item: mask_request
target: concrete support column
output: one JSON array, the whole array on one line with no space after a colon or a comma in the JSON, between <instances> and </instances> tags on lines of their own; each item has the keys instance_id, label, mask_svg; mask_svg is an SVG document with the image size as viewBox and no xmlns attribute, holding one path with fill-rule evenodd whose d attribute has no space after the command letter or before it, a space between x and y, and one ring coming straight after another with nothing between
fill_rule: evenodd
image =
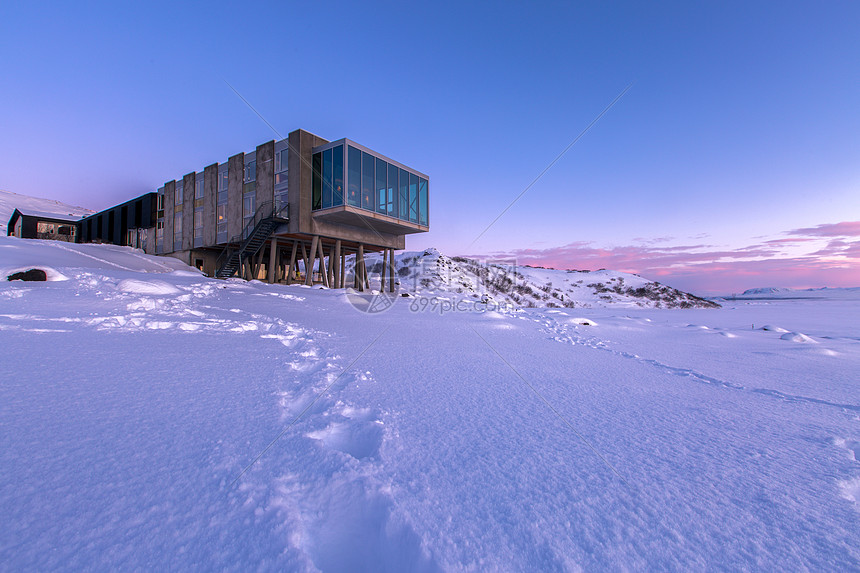
<instances>
[{"instance_id":1,"label":"concrete support column","mask_svg":"<svg viewBox=\"0 0 860 573\"><path fill-rule=\"evenodd\" d=\"M310 263L304 242L302 241L300 244L301 248L302 260L304 264L304 271L306 275L310 267Z\"/></svg>"},{"instance_id":2,"label":"concrete support column","mask_svg":"<svg viewBox=\"0 0 860 573\"><path fill-rule=\"evenodd\" d=\"M326 287L330 287L330 283L328 277L328 272L325 263L325 257L323 245L321 239L318 242L319 268L319 272L321 280Z\"/></svg>"},{"instance_id":3,"label":"concrete support column","mask_svg":"<svg viewBox=\"0 0 860 573\"><path fill-rule=\"evenodd\" d=\"M394 249L389 249L389 292L395 292L395 274L394 253Z\"/></svg>"},{"instance_id":4,"label":"concrete support column","mask_svg":"<svg viewBox=\"0 0 860 573\"><path fill-rule=\"evenodd\" d=\"M386 262L388 254L388 249L383 249L382 254L382 264L380 276L380 292L385 292L386 268Z\"/></svg>"},{"instance_id":5,"label":"concrete support column","mask_svg":"<svg viewBox=\"0 0 860 573\"><path fill-rule=\"evenodd\" d=\"M319 235L313 235L310 250L310 259L306 263L306 273L305 284L312 287L313 281L313 270L319 244Z\"/></svg>"},{"instance_id":6,"label":"concrete support column","mask_svg":"<svg viewBox=\"0 0 860 573\"><path fill-rule=\"evenodd\" d=\"M297 264L296 257L298 247L298 243L295 239L293 242L289 266L287 269L286 284L292 284L293 279L296 265Z\"/></svg>"},{"instance_id":7,"label":"concrete support column","mask_svg":"<svg viewBox=\"0 0 860 573\"><path fill-rule=\"evenodd\" d=\"M359 244L355 260L354 270L355 282L354 288L360 291L364 291L364 281L362 275L362 270L364 259L364 251L363 244Z\"/></svg>"},{"instance_id":8,"label":"concrete support column","mask_svg":"<svg viewBox=\"0 0 860 573\"><path fill-rule=\"evenodd\" d=\"M278 250L278 242L277 238L272 238L270 245L270 253L267 271L268 271L267 279L269 283L276 283L278 278L277 273L279 263Z\"/></svg>"},{"instance_id":9,"label":"concrete support column","mask_svg":"<svg viewBox=\"0 0 860 573\"><path fill-rule=\"evenodd\" d=\"M341 253L342 243L339 239L335 241L334 249L330 263L333 268L333 282L334 288L342 288L342 283L341 276L342 272L341 257Z\"/></svg>"}]
</instances>

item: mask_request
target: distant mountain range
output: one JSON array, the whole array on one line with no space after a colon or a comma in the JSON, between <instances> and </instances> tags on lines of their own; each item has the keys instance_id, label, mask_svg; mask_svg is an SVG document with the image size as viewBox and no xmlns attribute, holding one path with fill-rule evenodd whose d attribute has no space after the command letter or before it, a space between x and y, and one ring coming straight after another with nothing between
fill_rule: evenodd
<instances>
[{"instance_id":1,"label":"distant mountain range","mask_svg":"<svg viewBox=\"0 0 860 573\"><path fill-rule=\"evenodd\" d=\"M719 297L717 300L722 299L726 300L739 299L790 299L799 298L820 299L824 298L843 299L860 299L860 287L847 287L833 288L829 287L798 289L782 287L759 287L746 290L740 294L734 294L730 296Z\"/></svg>"}]
</instances>

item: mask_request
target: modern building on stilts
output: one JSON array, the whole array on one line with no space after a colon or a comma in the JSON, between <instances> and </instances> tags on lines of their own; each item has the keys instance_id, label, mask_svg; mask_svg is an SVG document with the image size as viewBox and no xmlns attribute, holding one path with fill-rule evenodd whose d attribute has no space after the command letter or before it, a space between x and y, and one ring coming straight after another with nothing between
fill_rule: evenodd
<instances>
[{"instance_id":1,"label":"modern building on stilts","mask_svg":"<svg viewBox=\"0 0 860 573\"><path fill-rule=\"evenodd\" d=\"M141 248L148 253L175 257L215 278L237 277L283 283L321 284L334 288L353 287L364 291L370 284L364 255L375 251L382 254L381 286L395 289L394 252L405 248L405 235L429 231L429 176L347 139L330 142L303 130L295 130L285 140L265 142L249 153L241 153L165 184L159 190L80 220L78 234L80 242L107 242ZM347 256L356 256L349 282L345 272Z\"/></svg>"}]
</instances>

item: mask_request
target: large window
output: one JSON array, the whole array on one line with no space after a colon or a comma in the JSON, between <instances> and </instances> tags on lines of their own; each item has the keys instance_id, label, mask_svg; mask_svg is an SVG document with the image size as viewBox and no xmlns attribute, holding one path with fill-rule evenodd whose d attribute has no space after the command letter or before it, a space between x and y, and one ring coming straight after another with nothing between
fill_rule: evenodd
<instances>
[{"instance_id":1,"label":"large window","mask_svg":"<svg viewBox=\"0 0 860 573\"><path fill-rule=\"evenodd\" d=\"M385 215L387 212L388 197L387 192L387 163L383 160L379 158L376 158L375 174L376 188L376 211Z\"/></svg>"},{"instance_id":2,"label":"large window","mask_svg":"<svg viewBox=\"0 0 860 573\"><path fill-rule=\"evenodd\" d=\"M256 203L256 160L250 159L246 156L246 162L244 166L244 175L243 179L244 183L243 192L243 239L247 237L251 232L250 223L255 215Z\"/></svg>"},{"instance_id":3,"label":"large window","mask_svg":"<svg viewBox=\"0 0 860 573\"><path fill-rule=\"evenodd\" d=\"M183 197L184 181L175 181L175 185L174 204L176 206L183 206Z\"/></svg>"},{"instance_id":4,"label":"large window","mask_svg":"<svg viewBox=\"0 0 860 573\"><path fill-rule=\"evenodd\" d=\"M254 182L256 179L256 160L248 161L244 166L244 183Z\"/></svg>"},{"instance_id":5,"label":"large window","mask_svg":"<svg viewBox=\"0 0 860 573\"><path fill-rule=\"evenodd\" d=\"M375 157L366 152L362 152L362 158L361 193L362 191L361 207L369 210L373 210L375 201L374 178Z\"/></svg>"},{"instance_id":6,"label":"large window","mask_svg":"<svg viewBox=\"0 0 860 573\"><path fill-rule=\"evenodd\" d=\"M375 155L352 146L347 146L345 155L343 144L312 154L312 209L316 210L339 206L344 204L365 209L422 225L428 225L429 183L427 179Z\"/></svg>"},{"instance_id":7,"label":"large window","mask_svg":"<svg viewBox=\"0 0 860 573\"><path fill-rule=\"evenodd\" d=\"M342 206L344 202L343 195L344 190L343 145L333 148L332 153L333 175L333 197L332 202L333 206Z\"/></svg>"},{"instance_id":8,"label":"large window","mask_svg":"<svg viewBox=\"0 0 860 573\"><path fill-rule=\"evenodd\" d=\"M317 210L322 208L322 154L318 153L313 155L312 162L312 209Z\"/></svg>"},{"instance_id":9,"label":"large window","mask_svg":"<svg viewBox=\"0 0 860 573\"><path fill-rule=\"evenodd\" d=\"M204 176L201 172L195 175L195 200L202 200L204 196Z\"/></svg>"},{"instance_id":10,"label":"large window","mask_svg":"<svg viewBox=\"0 0 860 573\"><path fill-rule=\"evenodd\" d=\"M408 219L409 195L408 196L409 178L409 173L403 169L399 169L399 206L398 217L401 219Z\"/></svg>"},{"instance_id":11,"label":"large window","mask_svg":"<svg viewBox=\"0 0 860 573\"><path fill-rule=\"evenodd\" d=\"M227 210L229 179L227 166L219 167L218 176L217 205L216 203L216 243L222 243L227 242L228 238L227 233Z\"/></svg>"},{"instance_id":12,"label":"large window","mask_svg":"<svg viewBox=\"0 0 860 573\"><path fill-rule=\"evenodd\" d=\"M156 222L156 233L155 237L156 245L156 253L163 253L164 235L164 220L160 220Z\"/></svg>"},{"instance_id":13,"label":"large window","mask_svg":"<svg viewBox=\"0 0 860 573\"><path fill-rule=\"evenodd\" d=\"M275 152L275 185L283 184L287 182L288 166L288 149L283 149Z\"/></svg>"},{"instance_id":14,"label":"large window","mask_svg":"<svg viewBox=\"0 0 860 573\"><path fill-rule=\"evenodd\" d=\"M419 224L427 226L429 225L428 206L428 181L423 178L419 178Z\"/></svg>"},{"instance_id":15,"label":"large window","mask_svg":"<svg viewBox=\"0 0 860 573\"><path fill-rule=\"evenodd\" d=\"M275 158L274 193L274 213L279 216L286 217L288 213L288 148L278 149L278 144L276 144ZM283 145L287 145L284 141Z\"/></svg>"},{"instance_id":16,"label":"large window","mask_svg":"<svg viewBox=\"0 0 860 573\"><path fill-rule=\"evenodd\" d=\"M174 229L173 250L176 251L182 250L182 212L174 213Z\"/></svg>"},{"instance_id":17,"label":"large window","mask_svg":"<svg viewBox=\"0 0 860 573\"><path fill-rule=\"evenodd\" d=\"M414 223L418 223L418 195L417 191L418 183L418 177L414 174L410 174L409 185L409 220Z\"/></svg>"},{"instance_id":18,"label":"large window","mask_svg":"<svg viewBox=\"0 0 860 573\"><path fill-rule=\"evenodd\" d=\"M397 217L396 203L398 184L398 179L399 170L397 166L388 163L388 169L387 196L388 201L386 207L387 215L394 217Z\"/></svg>"},{"instance_id":19,"label":"large window","mask_svg":"<svg viewBox=\"0 0 860 573\"><path fill-rule=\"evenodd\" d=\"M351 146L348 146L348 156L347 161L348 179L347 183L348 195L348 204L352 206L360 206L361 167L361 151Z\"/></svg>"},{"instance_id":20,"label":"large window","mask_svg":"<svg viewBox=\"0 0 860 573\"><path fill-rule=\"evenodd\" d=\"M332 186L332 149L323 151L322 156L322 208L328 208L332 206L333 187Z\"/></svg>"}]
</instances>

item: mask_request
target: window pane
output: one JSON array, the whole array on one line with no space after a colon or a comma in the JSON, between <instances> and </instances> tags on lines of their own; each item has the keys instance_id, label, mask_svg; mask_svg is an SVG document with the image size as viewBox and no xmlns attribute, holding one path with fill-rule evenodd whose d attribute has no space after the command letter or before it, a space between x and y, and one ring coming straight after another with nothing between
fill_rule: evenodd
<instances>
[{"instance_id":1,"label":"window pane","mask_svg":"<svg viewBox=\"0 0 860 573\"><path fill-rule=\"evenodd\" d=\"M256 179L256 161L251 161L245 164L244 181L245 183L257 180Z\"/></svg>"},{"instance_id":2,"label":"window pane","mask_svg":"<svg viewBox=\"0 0 860 573\"><path fill-rule=\"evenodd\" d=\"M405 220L408 219L408 207L409 203L408 196L409 173L401 168L399 171L399 199L398 197L399 206L398 217Z\"/></svg>"},{"instance_id":3,"label":"window pane","mask_svg":"<svg viewBox=\"0 0 860 573\"><path fill-rule=\"evenodd\" d=\"M387 164L383 159L376 158L376 209L378 213L386 213L387 197Z\"/></svg>"},{"instance_id":4,"label":"window pane","mask_svg":"<svg viewBox=\"0 0 860 573\"><path fill-rule=\"evenodd\" d=\"M428 180L419 177L419 223L423 225L428 225Z\"/></svg>"},{"instance_id":5,"label":"window pane","mask_svg":"<svg viewBox=\"0 0 860 573\"><path fill-rule=\"evenodd\" d=\"M204 178L203 173L196 175L195 184L195 199L202 199L204 195Z\"/></svg>"},{"instance_id":6,"label":"window pane","mask_svg":"<svg viewBox=\"0 0 860 573\"><path fill-rule=\"evenodd\" d=\"M332 150L324 150L322 154L323 169L322 206L324 208L332 207Z\"/></svg>"},{"instance_id":7,"label":"window pane","mask_svg":"<svg viewBox=\"0 0 860 573\"><path fill-rule=\"evenodd\" d=\"M320 209L322 205L321 192L321 181L322 177L321 173L322 167L322 158L320 153L313 154L312 163L312 210Z\"/></svg>"},{"instance_id":8,"label":"window pane","mask_svg":"<svg viewBox=\"0 0 860 573\"><path fill-rule=\"evenodd\" d=\"M360 206L361 166L361 151L353 147L349 146L348 151L347 163L348 179L347 183L348 187L348 204L354 206Z\"/></svg>"},{"instance_id":9,"label":"window pane","mask_svg":"<svg viewBox=\"0 0 860 573\"><path fill-rule=\"evenodd\" d=\"M333 155L332 159L333 163L333 195L332 204L335 206L343 205L343 189L344 185L343 176L343 146L342 145L333 149Z\"/></svg>"},{"instance_id":10,"label":"window pane","mask_svg":"<svg viewBox=\"0 0 860 573\"><path fill-rule=\"evenodd\" d=\"M361 207L372 211L374 207L374 174L375 158L366 152L362 152L362 200Z\"/></svg>"},{"instance_id":11,"label":"window pane","mask_svg":"<svg viewBox=\"0 0 860 573\"><path fill-rule=\"evenodd\" d=\"M174 205L182 205L183 201L183 187L184 183L180 181L176 181L175 186L175 198Z\"/></svg>"},{"instance_id":12,"label":"window pane","mask_svg":"<svg viewBox=\"0 0 860 573\"><path fill-rule=\"evenodd\" d=\"M397 202L398 174L399 170L396 166L389 164L388 169L387 205L387 214L393 217L397 217Z\"/></svg>"},{"instance_id":13,"label":"window pane","mask_svg":"<svg viewBox=\"0 0 860 573\"><path fill-rule=\"evenodd\" d=\"M409 185L409 221L418 223L418 198L417 193L418 179L417 175L410 174Z\"/></svg>"}]
</instances>

